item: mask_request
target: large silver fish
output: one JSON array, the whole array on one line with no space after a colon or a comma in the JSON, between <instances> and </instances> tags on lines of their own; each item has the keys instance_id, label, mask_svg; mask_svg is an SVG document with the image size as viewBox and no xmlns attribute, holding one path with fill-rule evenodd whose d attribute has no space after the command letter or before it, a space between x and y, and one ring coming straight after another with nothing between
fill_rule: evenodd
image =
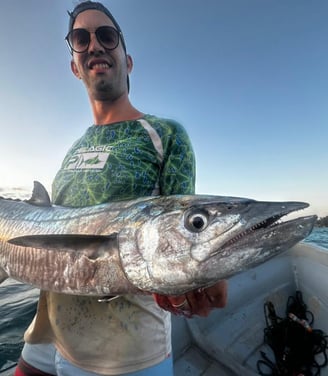
<instances>
[{"instance_id":1,"label":"large silver fish","mask_svg":"<svg viewBox=\"0 0 328 376\"><path fill-rule=\"evenodd\" d=\"M130 293L141 293L180 294L199 287L205 287L265 261L287 249L310 234L317 216L309 216L283 222L278 219L291 212L305 208L309 204L298 202L261 202L248 199L204 195L148 197L130 201L124 201L79 208L52 206L46 191L41 184L36 182L32 197L28 202L0 198L0 283L9 276L15 279L42 289L70 294L103 296Z\"/></svg>"}]
</instances>

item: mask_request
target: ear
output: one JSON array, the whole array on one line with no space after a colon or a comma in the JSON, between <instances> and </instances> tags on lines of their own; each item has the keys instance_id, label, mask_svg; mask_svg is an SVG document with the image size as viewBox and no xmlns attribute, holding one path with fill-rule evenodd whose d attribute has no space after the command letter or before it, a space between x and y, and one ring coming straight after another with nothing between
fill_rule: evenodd
<instances>
[{"instance_id":1,"label":"ear","mask_svg":"<svg viewBox=\"0 0 328 376\"><path fill-rule=\"evenodd\" d=\"M127 66L128 74L130 74L133 68L133 62L132 58L128 53L126 56Z\"/></svg>"},{"instance_id":2,"label":"ear","mask_svg":"<svg viewBox=\"0 0 328 376\"><path fill-rule=\"evenodd\" d=\"M76 64L72 58L71 63L71 69L74 75L79 79L81 79L81 77L77 67Z\"/></svg>"}]
</instances>

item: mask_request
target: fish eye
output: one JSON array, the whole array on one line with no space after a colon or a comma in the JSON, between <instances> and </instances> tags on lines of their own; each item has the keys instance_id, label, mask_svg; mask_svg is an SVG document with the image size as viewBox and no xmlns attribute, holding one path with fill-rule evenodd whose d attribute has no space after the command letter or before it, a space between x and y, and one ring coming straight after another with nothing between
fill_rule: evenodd
<instances>
[{"instance_id":1,"label":"fish eye","mask_svg":"<svg viewBox=\"0 0 328 376\"><path fill-rule=\"evenodd\" d=\"M199 233L197 232L201 232L207 228L209 221L208 213L204 211L193 211L186 214L185 219L185 226L189 231Z\"/></svg>"}]
</instances>

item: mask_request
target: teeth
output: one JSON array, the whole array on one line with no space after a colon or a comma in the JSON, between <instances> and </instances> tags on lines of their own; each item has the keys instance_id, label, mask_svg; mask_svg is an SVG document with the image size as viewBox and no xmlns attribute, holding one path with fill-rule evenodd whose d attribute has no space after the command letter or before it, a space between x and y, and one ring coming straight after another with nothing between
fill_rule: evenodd
<instances>
[{"instance_id":1,"label":"teeth","mask_svg":"<svg viewBox=\"0 0 328 376\"><path fill-rule=\"evenodd\" d=\"M226 244L228 246L233 244L244 237L253 232L257 231L258 229L270 227L274 227L277 223L281 216L277 215L273 217L258 223L254 225L248 229L239 234L238 234L233 238L229 240Z\"/></svg>"},{"instance_id":2,"label":"teeth","mask_svg":"<svg viewBox=\"0 0 328 376\"><path fill-rule=\"evenodd\" d=\"M109 68L109 65L106 63L96 63L98 64L94 64L92 67L92 69L105 69Z\"/></svg>"}]
</instances>

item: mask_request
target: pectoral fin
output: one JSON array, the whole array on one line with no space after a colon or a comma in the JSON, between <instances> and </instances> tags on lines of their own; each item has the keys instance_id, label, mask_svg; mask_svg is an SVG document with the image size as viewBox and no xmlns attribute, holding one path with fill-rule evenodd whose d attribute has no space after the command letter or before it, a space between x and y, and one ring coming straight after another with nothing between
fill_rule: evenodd
<instances>
[{"instance_id":1,"label":"pectoral fin","mask_svg":"<svg viewBox=\"0 0 328 376\"><path fill-rule=\"evenodd\" d=\"M63 234L55 235L30 235L13 238L8 241L9 243L17 246L28 247L43 249L49 249L61 251L83 251L87 249L94 249L97 247L101 247L105 246L109 248L112 244L116 244L117 238L117 234L115 233L108 236L98 235L79 235L71 234L67 235Z\"/></svg>"}]
</instances>

